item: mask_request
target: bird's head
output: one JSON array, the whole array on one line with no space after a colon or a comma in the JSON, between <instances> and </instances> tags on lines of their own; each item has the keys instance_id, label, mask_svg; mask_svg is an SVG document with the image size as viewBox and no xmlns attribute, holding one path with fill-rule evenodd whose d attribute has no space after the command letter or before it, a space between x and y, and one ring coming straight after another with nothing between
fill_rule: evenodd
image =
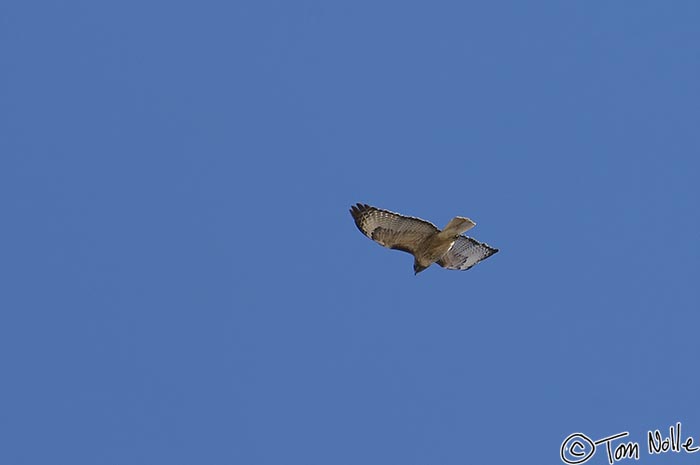
<instances>
[{"instance_id":1,"label":"bird's head","mask_svg":"<svg viewBox=\"0 0 700 465\"><path fill-rule=\"evenodd\" d=\"M421 265L416 261L415 260L413 268L414 270L414 275L416 275L427 268L427 266L423 266Z\"/></svg>"}]
</instances>

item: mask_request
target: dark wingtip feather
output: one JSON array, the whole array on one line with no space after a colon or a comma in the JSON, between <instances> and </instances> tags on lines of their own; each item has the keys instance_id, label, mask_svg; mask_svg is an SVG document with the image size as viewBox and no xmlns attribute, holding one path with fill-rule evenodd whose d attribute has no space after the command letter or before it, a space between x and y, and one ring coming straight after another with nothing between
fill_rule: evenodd
<instances>
[{"instance_id":1,"label":"dark wingtip feather","mask_svg":"<svg viewBox=\"0 0 700 465\"><path fill-rule=\"evenodd\" d=\"M367 233L362 227L362 217L365 212L372 209L369 205L360 203L358 202L357 204L352 206L350 210L350 214L351 214L357 227L363 234L367 235Z\"/></svg>"},{"instance_id":2,"label":"dark wingtip feather","mask_svg":"<svg viewBox=\"0 0 700 465\"><path fill-rule=\"evenodd\" d=\"M359 203L358 201L358 203L352 206L351 207L350 212L352 216L356 219L363 213L369 210L373 209L373 207L369 206L370 205Z\"/></svg>"}]
</instances>

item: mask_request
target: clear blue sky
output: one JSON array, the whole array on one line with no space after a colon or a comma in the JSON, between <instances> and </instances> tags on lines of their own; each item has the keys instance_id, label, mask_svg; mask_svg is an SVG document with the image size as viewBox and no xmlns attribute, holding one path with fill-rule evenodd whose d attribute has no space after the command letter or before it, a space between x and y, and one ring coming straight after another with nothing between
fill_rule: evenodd
<instances>
[{"instance_id":1,"label":"clear blue sky","mask_svg":"<svg viewBox=\"0 0 700 465\"><path fill-rule=\"evenodd\" d=\"M0 375L0 464L232 464L251 465L560 463L559 448L566 435L580 431L594 439L624 431L644 445L647 431L683 422L683 433L700 440L699 312L700 216L700 4L694 1L578 2L235 1L231 2L8 2L0 5ZM478 224L469 234L502 250L466 273L432 267L414 277L411 256L379 247L358 233L347 210L358 201L444 224L454 215L469 216ZM696 464L700 454L651 457L643 449L639 464ZM589 463L608 463L601 451Z\"/></svg>"}]
</instances>

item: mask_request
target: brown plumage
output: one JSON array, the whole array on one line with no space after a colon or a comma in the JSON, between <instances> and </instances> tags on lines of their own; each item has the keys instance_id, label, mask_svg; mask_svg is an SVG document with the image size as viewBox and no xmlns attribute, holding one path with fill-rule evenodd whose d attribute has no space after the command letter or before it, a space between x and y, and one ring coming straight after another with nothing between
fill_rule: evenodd
<instances>
[{"instance_id":1,"label":"brown plumage","mask_svg":"<svg viewBox=\"0 0 700 465\"><path fill-rule=\"evenodd\" d=\"M359 230L368 237L383 246L407 252L414 256L414 271L416 275L434 263L448 269L461 270L469 269L479 262L498 252L495 248L462 234L476 225L472 220L462 217L454 217L442 231L433 224L418 218L407 216L359 203L351 207L350 212Z\"/></svg>"}]
</instances>

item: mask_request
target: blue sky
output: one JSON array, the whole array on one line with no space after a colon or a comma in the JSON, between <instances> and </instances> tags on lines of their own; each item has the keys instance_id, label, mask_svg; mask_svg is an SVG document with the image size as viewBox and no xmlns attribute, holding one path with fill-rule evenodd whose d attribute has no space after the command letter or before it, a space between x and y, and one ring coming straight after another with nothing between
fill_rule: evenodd
<instances>
[{"instance_id":1,"label":"blue sky","mask_svg":"<svg viewBox=\"0 0 700 465\"><path fill-rule=\"evenodd\" d=\"M684 435L700 440L699 313L698 180L700 172L700 5L696 2L361 2L9 2L0 6L0 192L2 219L0 254L0 462L11 464L391 464L560 463L559 446L570 433L582 432L594 440L625 431L643 447L639 463L695 464L699 455L648 456L645 433L682 422ZM411 256L379 247L358 233L347 210L358 201L444 224L454 215L470 216L478 224L469 234L502 250L468 272L455 272L433 267L414 277ZM600 448L588 463L608 463Z\"/></svg>"}]
</instances>

